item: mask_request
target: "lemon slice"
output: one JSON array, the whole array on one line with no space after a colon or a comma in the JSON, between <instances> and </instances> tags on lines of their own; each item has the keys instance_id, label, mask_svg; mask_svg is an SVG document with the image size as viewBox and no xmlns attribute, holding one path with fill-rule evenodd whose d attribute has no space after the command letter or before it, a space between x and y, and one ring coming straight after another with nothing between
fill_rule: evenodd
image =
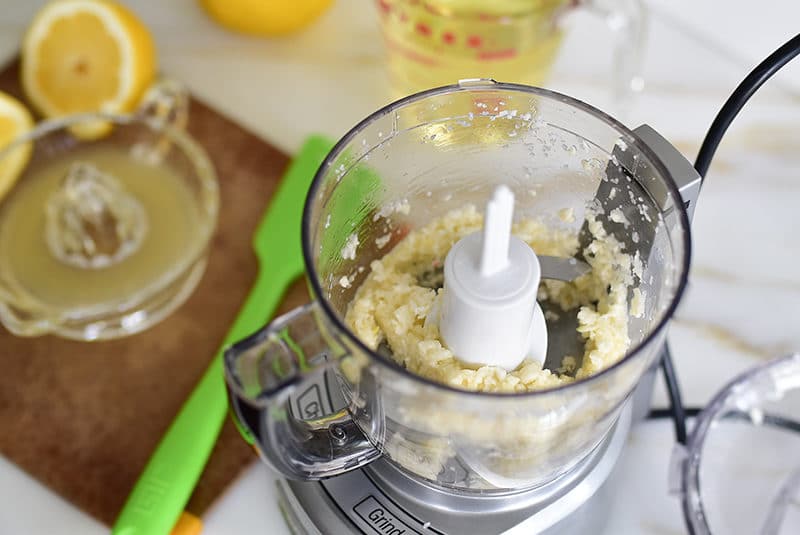
<instances>
[{"instance_id":1,"label":"lemon slice","mask_svg":"<svg viewBox=\"0 0 800 535\"><path fill-rule=\"evenodd\" d=\"M118 4L105 0L59 0L44 6L35 16L23 40L21 74L23 88L33 106L46 117L56 117L79 112L94 112L123 113L131 111L154 78L156 67L155 49L151 35L141 21L131 12ZM74 131L88 137L101 135L110 127L104 123L80 124Z\"/></svg>"},{"instance_id":2,"label":"lemon slice","mask_svg":"<svg viewBox=\"0 0 800 535\"><path fill-rule=\"evenodd\" d=\"M4 149L11 141L32 129L34 122L30 113L22 103L7 94L0 92L0 150ZM8 153L4 152L0 156L0 201L13 186L30 158L31 150L31 143L25 143L13 149Z\"/></svg>"}]
</instances>

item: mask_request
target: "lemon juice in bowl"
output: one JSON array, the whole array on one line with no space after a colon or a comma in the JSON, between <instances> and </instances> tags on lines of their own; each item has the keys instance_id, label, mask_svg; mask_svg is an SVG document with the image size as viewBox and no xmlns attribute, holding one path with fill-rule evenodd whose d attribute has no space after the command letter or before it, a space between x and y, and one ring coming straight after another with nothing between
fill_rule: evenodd
<instances>
[{"instance_id":1,"label":"lemon juice in bowl","mask_svg":"<svg viewBox=\"0 0 800 535\"><path fill-rule=\"evenodd\" d=\"M131 115L81 114L44 122L0 152L0 164L21 147L27 147L32 156L11 190L0 202L0 321L14 334L31 336L49 333L80 340L109 339L139 332L161 320L189 297L204 272L210 240L216 223L219 200L215 172L206 154L184 130L143 111ZM86 124L110 124L110 133L99 139L87 140L76 134Z\"/></svg>"},{"instance_id":2,"label":"lemon juice in bowl","mask_svg":"<svg viewBox=\"0 0 800 535\"><path fill-rule=\"evenodd\" d=\"M57 159L33 171L0 206L0 267L7 281L42 306L55 309L79 306L88 308L131 298L170 271L181 268L181 263L194 256L203 245L195 230L200 224L201 214L188 185L170 168L138 161L119 149L105 147L85 150ZM97 218L85 213L84 230L93 236L96 261L87 260L90 256L76 255L74 244L61 244L75 239L63 223L66 218L81 217L76 210L68 213L63 206L55 206L62 196L71 197L79 203L98 203L91 188L82 183L70 184L65 191L65 178L73 171L77 162L87 162L89 173L102 173L102 180L115 180L114 186L125 192L125 200L133 199L136 220L129 223L115 219L114 207L103 207ZM141 233L130 232L130 240L116 238L113 226L139 224L145 227ZM117 254L127 244L128 251Z\"/></svg>"},{"instance_id":3,"label":"lemon juice in bowl","mask_svg":"<svg viewBox=\"0 0 800 535\"><path fill-rule=\"evenodd\" d=\"M0 145L0 322L15 335L31 336L49 333L78 340L108 339L132 334L155 324L186 300L200 280L206 264L209 243L216 224L219 201L215 172L207 155L186 131L189 107L188 95L180 84L163 78L154 84L157 60L152 35L132 11L112 0L56 0L40 8L28 27L21 48L20 81L27 102L46 119L35 127L26 122ZM23 115L6 112L25 106L4 106L0 98L0 119Z\"/></svg>"}]
</instances>

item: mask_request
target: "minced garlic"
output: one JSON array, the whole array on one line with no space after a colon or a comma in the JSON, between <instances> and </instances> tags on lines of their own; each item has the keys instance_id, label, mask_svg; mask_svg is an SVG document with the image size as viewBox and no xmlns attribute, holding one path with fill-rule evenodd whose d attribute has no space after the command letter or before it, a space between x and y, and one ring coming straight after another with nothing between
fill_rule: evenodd
<instances>
[{"instance_id":1,"label":"minced garlic","mask_svg":"<svg viewBox=\"0 0 800 535\"><path fill-rule=\"evenodd\" d=\"M460 389L511 393L547 389L592 375L618 361L629 348L627 294L632 281L632 257L622 251L622 246L590 215L587 220L594 239L583 253L592 270L571 283L544 279L540 285L539 300L548 299L565 311L578 308L578 331L585 341L585 351L578 367L576 356L564 355L560 369L551 371L532 361L525 361L516 369L510 372L495 366L474 367L461 362L441 341L437 323L425 321L441 291L421 286L417 277L432 266L441 265L449 249L461 238L482 228L483 215L470 205L449 213L410 233L382 258L371 263L371 272L358 289L346 315L346 323L365 344L374 350L384 341L391 349L393 358L413 373ZM515 224L512 232L530 245L537 254L570 257L578 251L578 238L574 232L549 228L540 221L526 219Z\"/></svg>"}]
</instances>

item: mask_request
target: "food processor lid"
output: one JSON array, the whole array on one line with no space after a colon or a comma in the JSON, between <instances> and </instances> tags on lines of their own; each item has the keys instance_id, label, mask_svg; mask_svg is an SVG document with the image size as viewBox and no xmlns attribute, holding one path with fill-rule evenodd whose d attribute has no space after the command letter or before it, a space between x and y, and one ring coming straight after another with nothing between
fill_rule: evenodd
<instances>
[{"instance_id":1,"label":"food processor lid","mask_svg":"<svg viewBox=\"0 0 800 535\"><path fill-rule=\"evenodd\" d=\"M673 488L680 494L687 527L692 534L754 534L771 535L800 533L800 352L774 360L745 372L726 386L698 416L686 446L678 445L673 453L673 481L678 482Z\"/></svg>"}]
</instances>

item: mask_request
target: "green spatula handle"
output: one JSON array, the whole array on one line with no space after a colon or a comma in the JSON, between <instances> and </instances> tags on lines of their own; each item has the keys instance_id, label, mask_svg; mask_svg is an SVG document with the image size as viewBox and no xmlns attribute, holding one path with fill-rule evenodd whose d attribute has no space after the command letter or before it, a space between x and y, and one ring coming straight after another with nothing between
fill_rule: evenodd
<instances>
[{"instance_id":1,"label":"green spatula handle","mask_svg":"<svg viewBox=\"0 0 800 535\"><path fill-rule=\"evenodd\" d=\"M160 442L130 495L115 524L112 533L120 535L168 534L176 522L200 476L219 433L227 412L226 393L223 381L222 349L220 350ZM253 332L266 321L276 307L285 289L269 283L267 276L259 278L225 339L225 346Z\"/></svg>"},{"instance_id":2,"label":"green spatula handle","mask_svg":"<svg viewBox=\"0 0 800 535\"><path fill-rule=\"evenodd\" d=\"M190 496L203 470L224 421L228 406L224 383L222 354L225 347L257 330L272 316L289 284L301 274L303 269L300 241L300 226L303 201L313 175L332 144L323 138L311 137L291 165L257 231L255 243L260 265L256 282L212 362L157 447L124 506L112 530L114 535L165 535L169 534ZM265 258L267 252L272 255L272 262Z\"/></svg>"}]
</instances>

